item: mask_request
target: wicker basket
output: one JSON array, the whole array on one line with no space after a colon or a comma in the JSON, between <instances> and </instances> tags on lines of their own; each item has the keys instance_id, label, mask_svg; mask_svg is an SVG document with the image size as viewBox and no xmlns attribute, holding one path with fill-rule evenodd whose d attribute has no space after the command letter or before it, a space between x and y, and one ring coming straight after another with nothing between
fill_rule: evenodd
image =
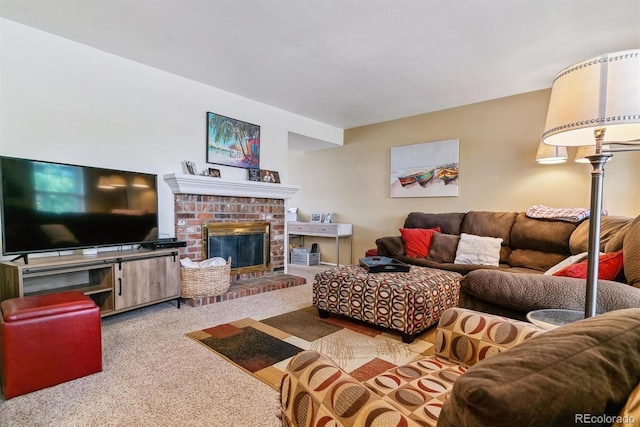
<instances>
[{"instance_id":1,"label":"wicker basket","mask_svg":"<svg viewBox=\"0 0 640 427\"><path fill-rule=\"evenodd\" d=\"M231 258L229 258L225 266L216 266L192 268L181 267L181 297L186 298L191 298L215 296L225 293L230 288L230 278Z\"/></svg>"}]
</instances>

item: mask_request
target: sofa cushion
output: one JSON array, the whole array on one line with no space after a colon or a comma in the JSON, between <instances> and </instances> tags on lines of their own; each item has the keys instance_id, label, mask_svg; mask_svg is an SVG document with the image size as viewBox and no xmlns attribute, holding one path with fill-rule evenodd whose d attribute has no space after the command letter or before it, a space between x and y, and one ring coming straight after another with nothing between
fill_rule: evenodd
<instances>
[{"instance_id":1,"label":"sofa cushion","mask_svg":"<svg viewBox=\"0 0 640 427\"><path fill-rule=\"evenodd\" d=\"M461 226L460 232L474 235L501 238L505 246L510 246L510 238L512 228L517 216L517 212L500 212L478 211L471 211L467 213Z\"/></svg>"},{"instance_id":2,"label":"sofa cushion","mask_svg":"<svg viewBox=\"0 0 640 427\"><path fill-rule=\"evenodd\" d=\"M412 257L425 258L429 252L433 234L440 232L440 227L428 229L416 228L401 228L400 231L404 244L405 255Z\"/></svg>"},{"instance_id":3,"label":"sofa cushion","mask_svg":"<svg viewBox=\"0 0 640 427\"><path fill-rule=\"evenodd\" d=\"M546 271L566 258L568 254L547 253L540 251L524 249L514 249L511 253L508 259L508 264L514 268L522 267L542 272Z\"/></svg>"},{"instance_id":4,"label":"sofa cushion","mask_svg":"<svg viewBox=\"0 0 640 427\"><path fill-rule=\"evenodd\" d=\"M604 252L614 252L623 248L623 243L627 233L632 223L631 221L620 228L606 243L604 247Z\"/></svg>"},{"instance_id":5,"label":"sofa cushion","mask_svg":"<svg viewBox=\"0 0 640 427\"><path fill-rule=\"evenodd\" d=\"M564 221L544 219L535 219L527 217L524 213L519 213L512 229L511 240L512 251L507 261L510 266L531 268L541 271L545 271L573 253L569 250L569 239L577 224Z\"/></svg>"},{"instance_id":6,"label":"sofa cushion","mask_svg":"<svg viewBox=\"0 0 640 427\"><path fill-rule=\"evenodd\" d=\"M433 213L411 212L407 217L404 224L404 228L422 228L426 229L440 227L442 233L460 235L460 226L466 214L464 213Z\"/></svg>"},{"instance_id":7,"label":"sofa cushion","mask_svg":"<svg viewBox=\"0 0 640 427\"><path fill-rule=\"evenodd\" d=\"M398 408L401 413L421 426L435 426L443 403L447 398L455 381L465 372L466 368L456 363L437 356L431 355L410 363L395 367L366 381L364 385L380 397L387 403ZM386 423L354 424L352 426L404 426L390 420ZM330 426L334 424L328 423L315 425Z\"/></svg>"},{"instance_id":8,"label":"sofa cushion","mask_svg":"<svg viewBox=\"0 0 640 427\"><path fill-rule=\"evenodd\" d=\"M368 388L346 373L325 355L312 350L308 350L299 353L291 359L282 378L281 389L281 404L284 426L328 425L343 427L358 425L367 426L383 425L414 426L418 425L399 412L396 407L381 399Z\"/></svg>"},{"instance_id":9,"label":"sofa cushion","mask_svg":"<svg viewBox=\"0 0 640 427\"><path fill-rule=\"evenodd\" d=\"M502 308L497 313L511 317L523 318L526 313L533 310L549 308L559 308L575 310L584 310L586 290L586 280L567 277L560 277L538 274L511 273L497 270L489 270L483 269L470 272L462 279L461 284L460 307L479 309L484 308L488 305L492 308ZM640 289L619 282L598 280L597 312L602 313L615 310L636 307L640 307Z\"/></svg>"},{"instance_id":10,"label":"sofa cushion","mask_svg":"<svg viewBox=\"0 0 640 427\"><path fill-rule=\"evenodd\" d=\"M462 232L458 245L454 262L456 264L470 264L498 266L500 258L500 251L502 239L498 238L473 235Z\"/></svg>"},{"instance_id":11,"label":"sofa cushion","mask_svg":"<svg viewBox=\"0 0 640 427\"><path fill-rule=\"evenodd\" d=\"M612 245L615 245L617 240L621 246L623 241L616 235L626 226L631 223L632 218L621 216L607 216L601 217L600 234L600 246L599 251L604 252L615 252L623 247L614 248L611 246L607 250L607 245L613 240ZM588 251L589 229L590 223L588 219L579 224L571 235L569 242L571 252L575 254L581 252Z\"/></svg>"},{"instance_id":12,"label":"sofa cushion","mask_svg":"<svg viewBox=\"0 0 640 427\"><path fill-rule=\"evenodd\" d=\"M599 265L598 276L599 279L614 280L623 268L623 250L611 253L600 255L598 265ZM586 278L588 269L588 260L586 259L577 263L569 265L554 273L553 276L560 276L580 278Z\"/></svg>"},{"instance_id":13,"label":"sofa cushion","mask_svg":"<svg viewBox=\"0 0 640 427\"><path fill-rule=\"evenodd\" d=\"M637 261L640 260L640 216L638 216L631 224L624 239L624 271L627 282L629 284L636 287L640 287L640 262Z\"/></svg>"},{"instance_id":14,"label":"sofa cushion","mask_svg":"<svg viewBox=\"0 0 640 427\"><path fill-rule=\"evenodd\" d=\"M443 263L453 263L456 255L456 250L461 236L441 233L434 233L432 237L431 246L428 254L427 259Z\"/></svg>"},{"instance_id":15,"label":"sofa cushion","mask_svg":"<svg viewBox=\"0 0 640 427\"><path fill-rule=\"evenodd\" d=\"M576 227L576 224L563 221L544 219L535 219L527 217L524 213L519 213L512 228L511 245L513 248L534 250L543 252L547 252L570 255L569 242L570 237Z\"/></svg>"},{"instance_id":16,"label":"sofa cushion","mask_svg":"<svg viewBox=\"0 0 640 427\"><path fill-rule=\"evenodd\" d=\"M378 256L386 256L394 258L398 256L404 255L404 243L401 236L387 236L376 239L375 243L377 248Z\"/></svg>"},{"instance_id":17,"label":"sofa cushion","mask_svg":"<svg viewBox=\"0 0 640 427\"><path fill-rule=\"evenodd\" d=\"M505 352L484 360L473 366L455 382L452 392L441 410L438 426L474 427L508 425L533 425L562 426L579 424L576 420L576 414L616 416L620 411L640 379L640 359L637 354L640 343L640 309L628 309L608 313L573 323L536 336Z\"/></svg>"},{"instance_id":18,"label":"sofa cushion","mask_svg":"<svg viewBox=\"0 0 640 427\"><path fill-rule=\"evenodd\" d=\"M437 355L467 367L471 366L486 358L507 350L536 335L545 331L529 322L523 322L499 316L458 308L445 310L440 319L436 333L435 344L435 350Z\"/></svg>"}]
</instances>

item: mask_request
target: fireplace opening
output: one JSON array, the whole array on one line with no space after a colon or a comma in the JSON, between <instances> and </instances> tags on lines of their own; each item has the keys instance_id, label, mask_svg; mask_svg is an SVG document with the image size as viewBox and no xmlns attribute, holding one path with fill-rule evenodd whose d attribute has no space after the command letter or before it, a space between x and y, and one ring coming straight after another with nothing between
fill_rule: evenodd
<instances>
[{"instance_id":1,"label":"fireplace opening","mask_svg":"<svg viewBox=\"0 0 640 427\"><path fill-rule=\"evenodd\" d=\"M206 258L219 257L226 259L231 258L231 274L238 274L269 270L270 266L270 222L224 222L222 223L207 223L202 225L203 254Z\"/></svg>"}]
</instances>

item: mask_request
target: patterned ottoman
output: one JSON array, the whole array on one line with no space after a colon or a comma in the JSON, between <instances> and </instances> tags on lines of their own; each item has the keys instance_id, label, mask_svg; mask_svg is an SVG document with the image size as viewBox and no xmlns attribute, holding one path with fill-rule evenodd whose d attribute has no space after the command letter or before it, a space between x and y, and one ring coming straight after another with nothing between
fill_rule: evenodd
<instances>
[{"instance_id":1,"label":"patterned ottoman","mask_svg":"<svg viewBox=\"0 0 640 427\"><path fill-rule=\"evenodd\" d=\"M329 313L342 315L401 332L403 341L409 343L413 341L414 337L439 320L442 313L448 308L457 306L458 302L461 274L426 267L412 266L408 273L368 273L362 266L350 265L331 269L315 275L313 286L313 305L318 309L320 317L328 317Z\"/></svg>"}]
</instances>

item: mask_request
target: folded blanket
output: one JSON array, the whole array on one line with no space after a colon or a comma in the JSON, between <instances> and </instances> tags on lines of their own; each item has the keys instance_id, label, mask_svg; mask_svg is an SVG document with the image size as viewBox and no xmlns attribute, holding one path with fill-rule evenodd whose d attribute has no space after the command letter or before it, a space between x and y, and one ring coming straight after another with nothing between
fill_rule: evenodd
<instances>
[{"instance_id":1,"label":"folded blanket","mask_svg":"<svg viewBox=\"0 0 640 427\"><path fill-rule=\"evenodd\" d=\"M209 258L199 262L195 262L188 257L185 257L180 260L182 267L189 268L201 268L215 266L224 266L228 262L224 258L218 257Z\"/></svg>"},{"instance_id":2,"label":"folded blanket","mask_svg":"<svg viewBox=\"0 0 640 427\"><path fill-rule=\"evenodd\" d=\"M526 217L541 219L553 219L575 223L580 222L589 217L590 213L590 210L586 208L553 208L542 205L532 205L525 213ZM601 215L608 215L607 211L603 210Z\"/></svg>"}]
</instances>

